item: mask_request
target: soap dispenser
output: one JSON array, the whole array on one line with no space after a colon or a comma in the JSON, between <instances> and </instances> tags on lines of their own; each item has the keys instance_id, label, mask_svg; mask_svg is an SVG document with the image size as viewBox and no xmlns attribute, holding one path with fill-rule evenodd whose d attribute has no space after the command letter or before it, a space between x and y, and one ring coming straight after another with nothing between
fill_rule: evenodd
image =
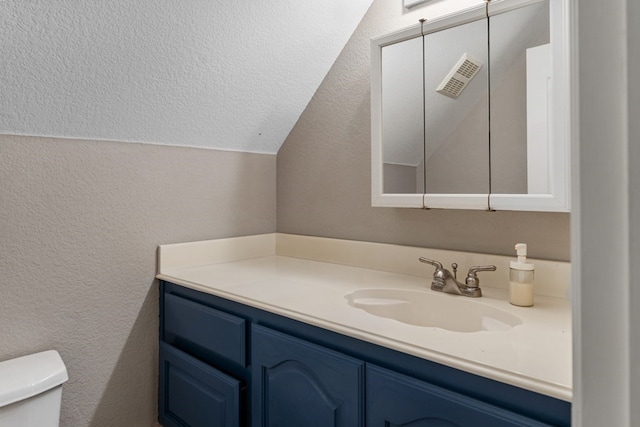
<instances>
[{"instance_id":1,"label":"soap dispenser","mask_svg":"<svg viewBox=\"0 0 640 427\"><path fill-rule=\"evenodd\" d=\"M526 307L533 306L534 302L534 265L531 263L527 263L527 245L523 243L519 243L514 246L517 254L517 261L510 261L510 274L509 297L510 303L514 305Z\"/></svg>"}]
</instances>

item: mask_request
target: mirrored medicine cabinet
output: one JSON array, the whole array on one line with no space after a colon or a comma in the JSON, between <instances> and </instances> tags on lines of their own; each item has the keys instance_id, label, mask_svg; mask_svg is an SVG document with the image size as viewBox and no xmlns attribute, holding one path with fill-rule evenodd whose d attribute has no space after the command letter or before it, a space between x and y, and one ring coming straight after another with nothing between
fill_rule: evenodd
<instances>
[{"instance_id":1,"label":"mirrored medicine cabinet","mask_svg":"<svg viewBox=\"0 0 640 427\"><path fill-rule=\"evenodd\" d=\"M484 5L421 24L372 40L372 206L477 209L569 212L570 148L568 0L494 0Z\"/></svg>"}]
</instances>

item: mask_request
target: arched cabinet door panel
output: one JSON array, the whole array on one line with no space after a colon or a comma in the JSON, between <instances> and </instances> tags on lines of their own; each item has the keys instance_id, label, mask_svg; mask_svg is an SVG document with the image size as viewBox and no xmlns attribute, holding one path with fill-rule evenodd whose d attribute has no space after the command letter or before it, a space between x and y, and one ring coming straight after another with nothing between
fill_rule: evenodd
<instances>
[{"instance_id":1,"label":"arched cabinet door panel","mask_svg":"<svg viewBox=\"0 0 640 427\"><path fill-rule=\"evenodd\" d=\"M253 403L252 418L254 427L283 427L290 426L321 427L340 426L349 427L363 426L363 417L361 413L364 370L364 362L258 325L252 325L252 395Z\"/></svg>"}]
</instances>

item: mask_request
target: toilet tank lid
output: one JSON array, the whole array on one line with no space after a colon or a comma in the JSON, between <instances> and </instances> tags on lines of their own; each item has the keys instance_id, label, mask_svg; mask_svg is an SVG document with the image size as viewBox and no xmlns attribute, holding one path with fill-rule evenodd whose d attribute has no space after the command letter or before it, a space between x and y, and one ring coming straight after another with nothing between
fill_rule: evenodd
<instances>
[{"instance_id":1,"label":"toilet tank lid","mask_svg":"<svg viewBox=\"0 0 640 427\"><path fill-rule=\"evenodd\" d=\"M54 350L50 350L0 362L0 407L28 398L58 386L68 380L67 370L58 352Z\"/></svg>"}]
</instances>

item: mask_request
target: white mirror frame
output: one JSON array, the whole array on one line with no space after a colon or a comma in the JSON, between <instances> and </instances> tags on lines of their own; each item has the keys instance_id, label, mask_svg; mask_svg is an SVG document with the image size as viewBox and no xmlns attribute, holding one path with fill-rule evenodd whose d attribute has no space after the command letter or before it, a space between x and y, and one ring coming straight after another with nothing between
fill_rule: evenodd
<instances>
[{"instance_id":1,"label":"white mirror frame","mask_svg":"<svg viewBox=\"0 0 640 427\"><path fill-rule=\"evenodd\" d=\"M431 0L404 0L403 3L405 8L411 8L413 7L427 2Z\"/></svg>"},{"instance_id":2,"label":"white mirror frame","mask_svg":"<svg viewBox=\"0 0 640 427\"><path fill-rule=\"evenodd\" d=\"M372 206L380 207L436 208L451 209L532 211L570 212L570 143L571 139L570 126L570 53L569 0L550 0L550 27L552 42L552 68L553 84L550 120L550 142L549 164L551 192L547 194L395 194L383 193L382 132L381 53L384 46L421 36L423 29L418 25L371 40L371 136ZM464 24L486 16L486 6L482 5L426 23L424 27L425 34ZM494 15L534 3L541 0L494 0L489 5L489 16Z\"/></svg>"}]
</instances>

